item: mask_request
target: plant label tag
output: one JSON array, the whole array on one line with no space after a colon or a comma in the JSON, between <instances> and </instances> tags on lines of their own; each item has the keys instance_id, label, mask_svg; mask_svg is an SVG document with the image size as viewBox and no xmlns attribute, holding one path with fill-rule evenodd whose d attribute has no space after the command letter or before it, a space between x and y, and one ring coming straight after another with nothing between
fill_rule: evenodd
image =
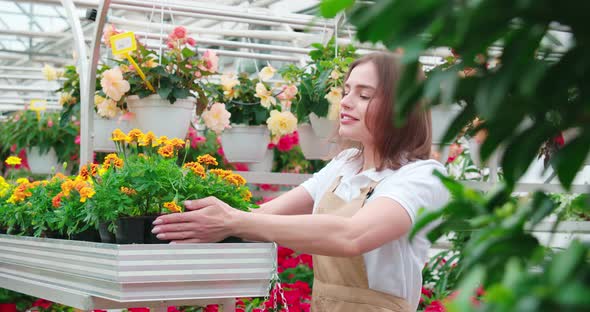
<instances>
[{"instance_id":1,"label":"plant label tag","mask_svg":"<svg viewBox=\"0 0 590 312\"><path fill-rule=\"evenodd\" d=\"M123 33L111 36L110 41L111 46L113 54L117 55L122 54L126 54L137 49L137 46L135 38L135 35L132 31Z\"/></svg>"},{"instance_id":2,"label":"plant label tag","mask_svg":"<svg viewBox=\"0 0 590 312\"><path fill-rule=\"evenodd\" d=\"M35 99L30 101L30 108L28 109L39 112L40 111L45 111L47 106L47 101L45 100L37 100Z\"/></svg>"}]
</instances>

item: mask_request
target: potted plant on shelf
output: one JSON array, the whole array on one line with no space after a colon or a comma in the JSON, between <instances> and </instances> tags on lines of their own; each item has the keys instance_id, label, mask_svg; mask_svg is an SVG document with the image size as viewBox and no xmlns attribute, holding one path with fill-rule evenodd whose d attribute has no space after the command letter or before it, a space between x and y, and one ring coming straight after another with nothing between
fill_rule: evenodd
<instances>
[{"instance_id":1,"label":"potted plant on shelf","mask_svg":"<svg viewBox=\"0 0 590 312\"><path fill-rule=\"evenodd\" d=\"M275 71L270 65L261 70L258 78L251 79L247 73L222 75L220 84L213 86L213 104L201 115L206 126L220 135L225 157L231 162L257 163L262 161L272 153L268 148L270 141L276 142L282 136L291 133L296 130L297 120L293 114L289 111L292 100L297 92L296 86L286 85L275 92L267 81L274 75ZM270 160L272 166L272 154Z\"/></svg>"},{"instance_id":2,"label":"potted plant on shelf","mask_svg":"<svg viewBox=\"0 0 590 312\"><path fill-rule=\"evenodd\" d=\"M15 143L17 150L26 149L28 162L31 172L35 174L48 174L54 171L63 171L62 163L71 163L71 167L75 170L76 164L72 161L77 159L78 149L76 142L76 138L79 132L79 126L77 122L69 121L64 124L64 126L60 126L60 117L58 113L50 112L36 112L28 110L17 112L11 116L6 120L0 141L4 148L9 148Z\"/></svg>"},{"instance_id":3,"label":"potted plant on shelf","mask_svg":"<svg viewBox=\"0 0 590 312\"><path fill-rule=\"evenodd\" d=\"M114 61L119 65L103 72L100 81L102 89L98 94L123 110L132 113L131 125L145 132L151 131L160 136L185 138L196 106L197 115L207 106L207 97L204 91L204 78L217 72L218 64L218 57L213 51L208 50L199 56L196 51L194 39L188 36L185 27L176 27L169 35L167 41L168 51L160 55L156 51L148 49L142 42L137 42L137 49L129 54L139 66L139 70L126 59ZM110 31L104 39L107 40L119 31ZM145 73L145 79L142 78L140 72Z\"/></svg>"},{"instance_id":4,"label":"potted plant on shelf","mask_svg":"<svg viewBox=\"0 0 590 312\"><path fill-rule=\"evenodd\" d=\"M195 160L186 159L187 150L191 143L177 138L156 137L152 132L143 133L136 128L126 134L117 130L112 134L119 153L107 155L103 164L98 167L93 177L96 193L91 199L86 207L89 222L94 224L107 223L111 231L116 233L117 243L148 243L159 242L151 233L151 223L159 214L183 212L182 204L184 200L215 196L238 209L248 210L257 206L250 204L251 194L245 186L245 181L241 176L234 174L229 170L215 169L218 163L216 159L209 155L198 156Z\"/></svg>"},{"instance_id":5,"label":"potted plant on shelf","mask_svg":"<svg viewBox=\"0 0 590 312\"><path fill-rule=\"evenodd\" d=\"M342 98L344 76L356 55L355 48L351 45L338 47L338 54L334 53L336 49L334 39L332 39L325 45L318 43L311 44L314 49L309 53L311 60L303 69L292 64L281 69L280 72L285 80L298 85L299 93L294 103L294 110L300 123L299 128L300 142L304 155L309 159L322 159L327 157L334 146L327 140L335 134L335 129L338 123L339 117L340 102Z\"/></svg>"}]
</instances>

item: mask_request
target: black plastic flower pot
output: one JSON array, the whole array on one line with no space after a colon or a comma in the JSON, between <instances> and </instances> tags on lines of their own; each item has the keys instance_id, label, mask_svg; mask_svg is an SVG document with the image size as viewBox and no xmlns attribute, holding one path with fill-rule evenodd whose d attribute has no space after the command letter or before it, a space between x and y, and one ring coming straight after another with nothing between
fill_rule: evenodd
<instances>
[{"instance_id":1,"label":"black plastic flower pot","mask_svg":"<svg viewBox=\"0 0 590 312\"><path fill-rule=\"evenodd\" d=\"M231 236L230 236L219 242L220 243L243 243L245 242L242 238Z\"/></svg>"},{"instance_id":2,"label":"black plastic flower pot","mask_svg":"<svg viewBox=\"0 0 590 312\"><path fill-rule=\"evenodd\" d=\"M99 224L99 231L100 239L102 243L115 243L115 235L108 230L108 225L110 224L106 222L102 222L100 223Z\"/></svg>"},{"instance_id":3,"label":"black plastic flower pot","mask_svg":"<svg viewBox=\"0 0 590 312\"><path fill-rule=\"evenodd\" d=\"M97 230L93 228L89 228L81 232L71 235L69 239L79 241L96 242L100 242L101 241L100 236L98 230Z\"/></svg>"},{"instance_id":4,"label":"black plastic flower pot","mask_svg":"<svg viewBox=\"0 0 590 312\"><path fill-rule=\"evenodd\" d=\"M144 223L144 217L125 217L119 218L116 222L116 244L144 244L144 234L145 230Z\"/></svg>"},{"instance_id":5,"label":"black plastic flower pot","mask_svg":"<svg viewBox=\"0 0 590 312\"><path fill-rule=\"evenodd\" d=\"M147 244L167 244L171 241L167 240L161 240L156 237L156 234L152 233L153 225L153 221L159 216L145 216L144 219L144 243Z\"/></svg>"},{"instance_id":6,"label":"black plastic flower pot","mask_svg":"<svg viewBox=\"0 0 590 312\"><path fill-rule=\"evenodd\" d=\"M66 236L62 233L58 231L44 231L43 233L44 237L54 239L66 239Z\"/></svg>"}]
</instances>

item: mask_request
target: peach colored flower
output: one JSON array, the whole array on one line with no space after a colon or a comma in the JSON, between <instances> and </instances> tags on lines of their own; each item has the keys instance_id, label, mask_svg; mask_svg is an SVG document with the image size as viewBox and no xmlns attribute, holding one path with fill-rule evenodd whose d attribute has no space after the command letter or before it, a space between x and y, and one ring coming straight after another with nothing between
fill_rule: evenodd
<instances>
[{"instance_id":1,"label":"peach colored flower","mask_svg":"<svg viewBox=\"0 0 590 312\"><path fill-rule=\"evenodd\" d=\"M233 89L236 85L239 85L239 81L236 77L235 73L224 73L220 78L220 83L224 91L229 91Z\"/></svg>"},{"instance_id":2,"label":"peach colored flower","mask_svg":"<svg viewBox=\"0 0 590 312\"><path fill-rule=\"evenodd\" d=\"M271 132L272 136L279 137L292 133L296 130L297 126L297 119L292 113L288 111L280 112L276 110L272 110L270 113L270 116L267 120L267 127Z\"/></svg>"},{"instance_id":3,"label":"peach colored flower","mask_svg":"<svg viewBox=\"0 0 590 312\"><path fill-rule=\"evenodd\" d=\"M270 108L272 104L273 105L276 105L276 99L272 96L272 92L271 91L266 89L265 85L260 82L256 84L256 92L255 97L261 98L260 99L261 105L266 108Z\"/></svg>"},{"instance_id":4,"label":"peach colored flower","mask_svg":"<svg viewBox=\"0 0 590 312\"><path fill-rule=\"evenodd\" d=\"M330 104L329 111L327 116L329 120L334 120L338 119L339 114L340 110L340 103L342 99L342 89L339 87L332 87L330 91L325 97Z\"/></svg>"},{"instance_id":5,"label":"peach colored flower","mask_svg":"<svg viewBox=\"0 0 590 312\"><path fill-rule=\"evenodd\" d=\"M214 51L210 50L206 50L203 55L202 60L204 61L204 65L200 65L199 68L205 71L213 73L217 72L218 68L218 61L219 59L217 55Z\"/></svg>"},{"instance_id":6,"label":"peach colored flower","mask_svg":"<svg viewBox=\"0 0 590 312\"><path fill-rule=\"evenodd\" d=\"M277 96L278 99L282 101L285 100L289 101L293 99L296 95L298 92L297 86L293 84L289 85L283 85L282 88L282 92L278 95Z\"/></svg>"},{"instance_id":7,"label":"peach colored flower","mask_svg":"<svg viewBox=\"0 0 590 312\"><path fill-rule=\"evenodd\" d=\"M275 75L276 71L276 69L269 65L265 67L259 72L258 76L261 81L265 81L270 79Z\"/></svg>"},{"instance_id":8,"label":"peach colored flower","mask_svg":"<svg viewBox=\"0 0 590 312\"><path fill-rule=\"evenodd\" d=\"M217 133L221 133L224 129L229 128L231 113L226 110L225 104L219 103L214 103L209 109L202 113L202 117L204 121L206 126Z\"/></svg>"},{"instance_id":9,"label":"peach colored flower","mask_svg":"<svg viewBox=\"0 0 590 312\"><path fill-rule=\"evenodd\" d=\"M103 32L103 43L108 46L110 46L110 38L114 35L120 34L121 32L115 28L115 26L111 24L108 24L105 28Z\"/></svg>"},{"instance_id":10,"label":"peach colored flower","mask_svg":"<svg viewBox=\"0 0 590 312\"><path fill-rule=\"evenodd\" d=\"M115 101L111 99L104 99L103 101L97 104L96 105L97 109L97 113L99 116L111 119L115 118L120 111Z\"/></svg>"},{"instance_id":11,"label":"peach colored flower","mask_svg":"<svg viewBox=\"0 0 590 312\"><path fill-rule=\"evenodd\" d=\"M116 67L115 68L108 70L103 73L102 78L100 82L104 92L110 98L118 102L126 92L130 90L130 85L128 81L124 80L120 68Z\"/></svg>"}]
</instances>

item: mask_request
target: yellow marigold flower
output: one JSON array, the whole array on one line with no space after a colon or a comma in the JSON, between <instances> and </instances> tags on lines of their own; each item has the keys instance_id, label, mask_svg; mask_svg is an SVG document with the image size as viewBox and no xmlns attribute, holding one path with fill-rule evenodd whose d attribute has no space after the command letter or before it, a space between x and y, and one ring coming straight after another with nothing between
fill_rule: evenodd
<instances>
[{"instance_id":1,"label":"yellow marigold flower","mask_svg":"<svg viewBox=\"0 0 590 312\"><path fill-rule=\"evenodd\" d=\"M53 180L63 180L67 179L67 175L66 177L63 173L59 172L57 173L56 173L52 179Z\"/></svg>"},{"instance_id":2,"label":"yellow marigold flower","mask_svg":"<svg viewBox=\"0 0 590 312\"><path fill-rule=\"evenodd\" d=\"M226 178L225 177L230 175L233 173L232 170L218 169L210 169L209 172L210 173L214 174L222 178Z\"/></svg>"},{"instance_id":3,"label":"yellow marigold flower","mask_svg":"<svg viewBox=\"0 0 590 312\"><path fill-rule=\"evenodd\" d=\"M158 145L167 145L167 144L169 140L167 136L160 136L158 139Z\"/></svg>"},{"instance_id":4,"label":"yellow marigold flower","mask_svg":"<svg viewBox=\"0 0 590 312\"><path fill-rule=\"evenodd\" d=\"M127 135L127 142L131 143L134 142L139 142L139 141L143 135L143 134L140 129L134 128L136 129L132 129Z\"/></svg>"},{"instance_id":5,"label":"yellow marigold flower","mask_svg":"<svg viewBox=\"0 0 590 312\"><path fill-rule=\"evenodd\" d=\"M174 147L171 145L166 145L164 146L159 148L158 150L158 154L165 158L170 158L174 156Z\"/></svg>"},{"instance_id":6,"label":"yellow marigold flower","mask_svg":"<svg viewBox=\"0 0 590 312\"><path fill-rule=\"evenodd\" d=\"M104 166L98 170L98 174L99 176L103 176L106 172L108 169L108 167L104 167Z\"/></svg>"},{"instance_id":7,"label":"yellow marigold flower","mask_svg":"<svg viewBox=\"0 0 590 312\"><path fill-rule=\"evenodd\" d=\"M183 148L185 145L185 141L178 138L174 138L170 140L169 140L168 144L171 145L176 148Z\"/></svg>"},{"instance_id":8,"label":"yellow marigold flower","mask_svg":"<svg viewBox=\"0 0 590 312\"><path fill-rule=\"evenodd\" d=\"M99 166L98 164L94 164L94 163L89 166L91 167L90 172L92 176L96 176L97 174L97 173Z\"/></svg>"},{"instance_id":9,"label":"yellow marigold flower","mask_svg":"<svg viewBox=\"0 0 590 312\"><path fill-rule=\"evenodd\" d=\"M81 167L79 175L83 180L88 180L90 176L90 174L89 170L87 166L82 166L84 167Z\"/></svg>"},{"instance_id":10,"label":"yellow marigold flower","mask_svg":"<svg viewBox=\"0 0 590 312\"><path fill-rule=\"evenodd\" d=\"M112 140L115 141L125 141L127 140L127 136L122 130L117 128L112 133Z\"/></svg>"},{"instance_id":11,"label":"yellow marigold flower","mask_svg":"<svg viewBox=\"0 0 590 312\"><path fill-rule=\"evenodd\" d=\"M245 184L246 184L246 180L241 176L237 174L230 174L229 176L225 177L226 180L232 184L236 185L237 186L241 186Z\"/></svg>"},{"instance_id":12,"label":"yellow marigold flower","mask_svg":"<svg viewBox=\"0 0 590 312\"><path fill-rule=\"evenodd\" d=\"M167 202L163 204L163 207L167 209L171 212L175 213L177 212L181 212L182 210L182 209L178 204L173 201L169 202Z\"/></svg>"},{"instance_id":13,"label":"yellow marigold flower","mask_svg":"<svg viewBox=\"0 0 590 312\"><path fill-rule=\"evenodd\" d=\"M79 190L80 196L80 202L84 203L89 198L93 197L93 196L95 193L94 189L91 187L88 186L84 187Z\"/></svg>"},{"instance_id":14,"label":"yellow marigold flower","mask_svg":"<svg viewBox=\"0 0 590 312\"><path fill-rule=\"evenodd\" d=\"M65 196L69 196L70 195L70 191L74 188L75 184L76 183L72 180L65 180L61 185L61 189Z\"/></svg>"},{"instance_id":15,"label":"yellow marigold flower","mask_svg":"<svg viewBox=\"0 0 590 312\"><path fill-rule=\"evenodd\" d=\"M22 162L21 158L20 158L16 156L9 156L5 161L6 164L12 166L20 165Z\"/></svg>"},{"instance_id":16,"label":"yellow marigold flower","mask_svg":"<svg viewBox=\"0 0 590 312\"><path fill-rule=\"evenodd\" d=\"M123 166L123 160L116 155L118 154L112 153L106 156L103 163L103 167L106 167L106 169L110 168L111 163L112 164L116 167L118 168L122 168Z\"/></svg>"},{"instance_id":17,"label":"yellow marigold flower","mask_svg":"<svg viewBox=\"0 0 590 312\"><path fill-rule=\"evenodd\" d=\"M150 146L155 142L157 142L157 138L153 132L151 131L148 132L142 136L140 142L139 141L139 146Z\"/></svg>"},{"instance_id":18,"label":"yellow marigold flower","mask_svg":"<svg viewBox=\"0 0 590 312\"><path fill-rule=\"evenodd\" d=\"M123 168L124 164L124 163L123 159L119 159L121 158L114 160L114 165L115 167L121 169L119 168Z\"/></svg>"},{"instance_id":19,"label":"yellow marigold flower","mask_svg":"<svg viewBox=\"0 0 590 312\"><path fill-rule=\"evenodd\" d=\"M137 191L132 188L122 186L120 189L121 192L125 194L130 196L138 194L137 193Z\"/></svg>"},{"instance_id":20,"label":"yellow marigold flower","mask_svg":"<svg viewBox=\"0 0 590 312\"><path fill-rule=\"evenodd\" d=\"M241 194L242 198L246 201L250 201L252 197L252 193L247 189L246 189L241 192Z\"/></svg>"},{"instance_id":21,"label":"yellow marigold flower","mask_svg":"<svg viewBox=\"0 0 590 312\"><path fill-rule=\"evenodd\" d=\"M189 168L193 173L202 177L205 177L205 168L200 164L196 162L188 162L190 163L185 163L183 167L185 168Z\"/></svg>"},{"instance_id":22,"label":"yellow marigold flower","mask_svg":"<svg viewBox=\"0 0 590 312\"><path fill-rule=\"evenodd\" d=\"M74 188L78 191L79 191L83 188L88 186L88 182L87 184L86 181L80 180L75 180L74 183Z\"/></svg>"},{"instance_id":23,"label":"yellow marigold flower","mask_svg":"<svg viewBox=\"0 0 590 312\"><path fill-rule=\"evenodd\" d=\"M20 185L21 184L29 184L30 182L28 178L20 178L16 180L16 183Z\"/></svg>"},{"instance_id":24,"label":"yellow marigold flower","mask_svg":"<svg viewBox=\"0 0 590 312\"><path fill-rule=\"evenodd\" d=\"M202 164L207 165L212 165L217 166L218 164L217 160L212 156L208 154L204 154L206 155L199 156L197 157L197 161Z\"/></svg>"}]
</instances>

